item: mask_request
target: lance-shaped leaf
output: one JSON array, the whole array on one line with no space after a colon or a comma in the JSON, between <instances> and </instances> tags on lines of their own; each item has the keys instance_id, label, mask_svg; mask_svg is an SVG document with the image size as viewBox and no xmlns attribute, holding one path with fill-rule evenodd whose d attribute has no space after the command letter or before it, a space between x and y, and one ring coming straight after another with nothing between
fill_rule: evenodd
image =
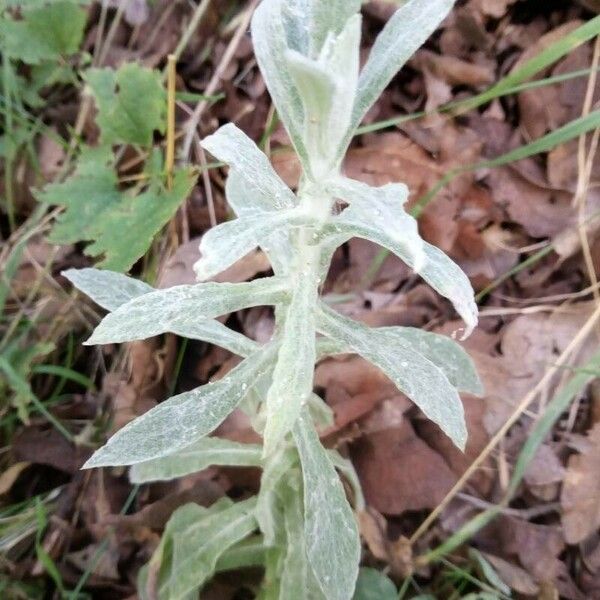
<instances>
[{"instance_id":1,"label":"lance-shaped leaf","mask_svg":"<svg viewBox=\"0 0 600 600\"><path fill-rule=\"evenodd\" d=\"M267 255L275 273L282 276L288 275L292 270L295 257L294 250L290 241L290 232L282 228L271 230L270 234L261 241L260 246ZM251 209L248 205L250 192L246 187L244 178L234 170L230 170L226 185L226 194L228 202L234 209L237 215L241 216L248 216L253 217L256 213L256 209Z\"/></svg>"},{"instance_id":2,"label":"lance-shaped leaf","mask_svg":"<svg viewBox=\"0 0 600 600\"><path fill-rule=\"evenodd\" d=\"M439 293L451 301L455 309L464 321L467 326L461 339L466 339L478 323L478 309L474 297L473 289L467 276L460 267L438 248L424 241L425 262L419 273L424 280Z\"/></svg>"},{"instance_id":3,"label":"lance-shaped leaf","mask_svg":"<svg viewBox=\"0 0 600 600\"><path fill-rule=\"evenodd\" d=\"M484 390L472 359L462 346L447 336L441 335L411 327L387 327L379 330L392 341L400 339L409 344L418 352L442 370L452 385L461 391L481 396Z\"/></svg>"},{"instance_id":4,"label":"lance-shaped leaf","mask_svg":"<svg viewBox=\"0 0 600 600\"><path fill-rule=\"evenodd\" d=\"M468 434L466 427L463 408L459 395L442 370L411 344L400 337L375 329L371 329L352 320L343 317L322 304L317 316L317 327L320 332L338 342L348 352L357 353L382 370L394 383L407 396L422 410L425 415L439 426L459 449L464 450Z\"/></svg>"},{"instance_id":5,"label":"lance-shaped leaf","mask_svg":"<svg viewBox=\"0 0 600 600\"><path fill-rule=\"evenodd\" d=\"M314 308L317 301L317 294L315 288L304 274L300 273L284 320L282 340L273 376L273 382L268 392L266 404L266 422L264 436L265 455L272 453L288 432L290 432L302 409L312 392L314 363L316 358L315 341L315 321Z\"/></svg>"},{"instance_id":6,"label":"lance-shaped leaf","mask_svg":"<svg viewBox=\"0 0 600 600\"><path fill-rule=\"evenodd\" d=\"M72 269L62 273L77 288L88 295L101 306L108 310L115 310L135 298L157 290L142 282L116 272L93 269L84 269L78 270ZM173 326L171 332L184 337L199 339L215 344L241 356L247 356L258 350L258 345L244 335L234 331L217 321L211 320L195 323L191 326Z\"/></svg>"},{"instance_id":7,"label":"lance-shaped leaf","mask_svg":"<svg viewBox=\"0 0 600 600\"><path fill-rule=\"evenodd\" d=\"M235 174L245 193L245 197L240 194L228 199L237 214L241 215L249 211L266 210L264 211L292 208L296 205L296 197L275 172L266 156L249 137L233 124L228 124L221 128L214 134L205 138L202 142L202 146L214 156L231 167L231 172Z\"/></svg>"},{"instance_id":8,"label":"lance-shaped leaf","mask_svg":"<svg viewBox=\"0 0 600 600\"><path fill-rule=\"evenodd\" d=\"M304 117L302 104L296 88L289 74L286 56L288 45L282 12L286 2L282 0L265 0L257 7L252 20L252 38L256 57L262 74L278 113L303 164L309 165L309 157L302 136L303 121Z\"/></svg>"},{"instance_id":9,"label":"lance-shaped leaf","mask_svg":"<svg viewBox=\"0 0 600 600\"><path fill-rule=\"evenodd\" d=\"M305 211L295 208L273 212L262 211L240 217L212 228L202 238L200 246L201 259L193 266L199 281L207 280L221 272L257 247L267 239L273 231L282 230L291 230L291 228L312 223L315 220L308 216Z\"/></svg>"},{"instance_id":10,"label":"lance-shaped leaf","mask_svg":"<svg viewBox=\"0 0 600 600\"><path fill-rule=\"evenodd\" d=\"M483 395L483 388L471 357L458 343L446 336L409 327L385 327L375 329L378 335L389 338L390 344L400 343L404 345L409 344L420 354L425 357L442 370L452 385L461 391L477 395ZM344 353L348 347L344 343L328 338L320 338L317 344L318 358Z\"/></svg>"},{"instance_id":11,"label":"lance-shaped leaf","mask_svg":"<svg viewBox=\"0 0 600 600\"><path fill-rule=\"evenodd\" d=\"M322 445L306 411L303 411L294 428L294 437L300 457L303 472L304 492L304 515L307 556L321 590L328 600L350 600L354 591L360 557L360 540L353 512L347 501L342 484L328 455Z\"/></svg>"},{"instance_id":12,"label":"lance-shaped leaf","mask_svg":"<svg viewBox=\"0 0 600 600\"><path fill-rule=\"evenodd\" d=\"M332 181L328 187L330 192L349 202L350 206L338 216L331 219L323 233L331 235L331 240L325 239L323 243L328 246L338 244L354 236L368 239L388 249L402 259L439 293L450 300L467 325L463 338L469 335L477 323L478 310L474 298L474 293L468 278L459 266L439 249L421 239L418 233L416 220L405 212L402 206L408 195L408 189L402 184L391 184L378 188L373 188L365 184L347 179Z\"/></svg>"},{"instance_id":13,"label":"lance-shaped leaf","mask_svg":"<svg viewBox=\"0 0 600 600\"><path fill-rule=\"evenodd\" d=\"M364 183L345 178L340 178L327 185L330 193L351 204L340 215L331 220L331 227L335 233L345 234L349 237L362 237L387 248L418 272L422 269L425 258L422 239L419 235L417 221L403 209L408 197L408 188L403 184L390 184L377 188L372 187Z\"/></svg>"},{"instance_id":14,"label":"lance-shaped leaf","mask_svg":"<svg viewBox=\"0 0 600 600\"><path fill-rule=\"evenodd\" d=\"M357 95L353 111L353 130L357 127L368 110L375 102L393 77L420 46L424 43L450 11L455 0L409 0L394 13L378 36L360 76Z\"/></svg>"},{"instance_id":15,"label":"lance-shaped leaf","mask_svg":"<svg viewBox=\"0 0 600 600\"><path fill-rule=\"evenodd\" d=\"M88 296L101 307L109 311L114 311L122 305L135 298L154 291L154 288L144 282L116 272L91 268L71 269L60 273L80 291Z\"/></svg>"},{"instance_id":16,"label":"lance-shaped leaf","mask_svg":"<svg viewBox=\"0 0 600 600\"><path fill-rule=\"evenodd\" d=\"M315 160L323 155L326 149L324 145L323 132L326 128L331 114L332 103L335 92L335 82L325 66L294 51L287 51L286 56L289 72L301 98L304 107L303 128L303 137L305 141L313 169Z\"/></svg>"},{"instance_id":17,"label":"lance-shaped leaf","mask_svg":"<svg viewBox=\"0 0 600 600\"><path fill-rule=\"evenodd\" d=\"M303 135L310 157L313 177L319 177L330 172L340 162L342 157L338 152L341 143L348 131L358 79L361 15L356 15L349 20L339 35L329 35L316 61L290 49L287 54L289 70L303 103L304 113Z\"/></svg>"},{"instance_id":18,"label":"lance-shaped leaf","mask_svg":"<svg viewBox=\"0 0 600 600\"><path fill-rule=\"evenodd\" d=\"M219 558L229 549L251 534L257 528L253 513L255 502L254 497L236 504L225 498L207 508L194 504L187 504L177 509L170 518L160 543L139 580L139 591L141 598L156 598L168 600L188 600L198 597L198 591L215 572ZM150 571L154 574L152 584L148 575Z\"/></svg>"},{"instance_id":19,"label":"lance-shaped leaf","mask_svg":"<svg viewBox=\"0 0 600 600\"><path fill-rule=\"evenodd\" d=\"M262 447L258 445L240 443L215 437L205 437L172 454L149 461L133 465L130 471L130 479L132 483L140 484L145 482L170 480L203 470L211 466L220 465L254 467L261 466Z\"/></svg>"},{"instance_id":20,"label":"lance-shaped leaf","mask_svg":"<svg viewBox=\"0 0 600 600\"><path fill-rule=\"evenodd\" d=\"M285 446L275 454L270 456L264 463L260 489L257 502L256 514L264 540L265 546L270 547L283 544L281 540L283 516L281 510L280 491L287 478L294 468L298 468L298 456L294 449Z\"/></svg>"},{"instance_id":21,"label":"lance-shaped leaf","mask_svg":"<svg viewBox=\"0 0 600 600\"><path fill-rule=\"evenodd\" d=\"M186 447L212 432L236 407L246 395L272 357L272 348L265 348L245 360L221 380L172 397L126 425L109 439L105 446L99 449L85 464L84 468L107 466L130 465L148 461L172 454Z\"/></svg>"},{"instance_id":22,"label":"lance-shaped leaf","mask_svg":"<svg viewBox=\"0 0 600 600\"><path fill-rule=\"evenodd\" d=\"M361 0L329 0L325 2L321 0L310 0L311 9L310 30L310 55L316 57L321 51L330 33L336 35L342 31L348 20L360 10Z\"/></svg>"},{"instance_id":23,"label":"lance-shaped leaf","mask_svg":"<svg viewBox=\"0 0 600 600\"><path fill-rule=\"evenodd\" d=\"M286 485L282 486L280 494L284 512L283 517L286 545L286 551L283 560L278 598L292 598L299 600L327 600L320 588L309 562L306 550L305 527L302 494L302 476L299 470L294 470L287 478Z\"/></svg>"},{"instance_id":24,"label":"lance-shaped leaf","mask_svg":"<svg viewBox=\"0 0 600 600\"><path fill-rule=\"evenodd\" d=\"M193 338L210 340L203 336L217 336L214 318L231 312L254 306L277 304L286 297L283 282L276 278L264 278L245 283L205 283L193 285L184 285L155 291L133 299L105 317L86 344L90 345L97 344L117 343L152 337L166 332L181 333Z\"/></svg>"},{"instance_id":25,"label":"lance-shaped leaf","mask_svg":"<svg viewBox=\"0 0 600 600\"><path fill-rule=\"evenodd\" d=\"M257 523L254 515L255 497L244 501L234 503L226 509L202 518L174 536L172 567L167 586L159 586L159 597L167 597L171 600L185 600L188 595L204 585L214 573L218 559L226 550L256 531Z\"/></svg>"}]
</instances>

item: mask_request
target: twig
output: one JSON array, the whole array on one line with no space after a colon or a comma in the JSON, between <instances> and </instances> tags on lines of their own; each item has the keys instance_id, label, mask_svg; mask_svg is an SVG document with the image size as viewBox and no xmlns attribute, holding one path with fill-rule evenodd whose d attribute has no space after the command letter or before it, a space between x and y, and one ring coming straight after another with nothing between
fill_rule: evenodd
<instances>
[{"instance_id":1,"label":"twig","mask_svg":"<svg viewBox=\"0 0 600 600\"><path fill-rule=\"evenodd\" d=\"M238 26L222 58L204 92L204 96L212 96L216 91L224 73L232 59L249 25L253 13L258 3L258 0L252 0L242 17ZM186 125L186 132L181 155L183 160L187 162L189 157L195 133L196 133L200 120L209 103L207 100L202 100L196 107L192 116Z\"/></svg>"},{"instance_id":2,"label":"twig","mask_svg":"<svg viewBox=\"0 0 600 600\"><path fill-rule=\"evenodd\" d=\"M439 515L491 453L506 434L555 375L567 362L570 356L588 336L594 328L600 318L600 306L598 306L575 337L558 358L553 366L549 369L538 383L520 402L511 416L493 437L444 498L417 529L410 539L410 543L414 544L428 529Z\"/></svg>"},{"instance_id":3,"label":"twig","mask_svg":"<svg viewBox=\"0 0 600 600\"><path fill-rule=\"evenodd\" d=\"M596 287L598 283L585 224L586 218L585 212L586 206L586 201L594 158L598 147L598 130L596 129L593 134L589 150L586 157L586 134L581 135L578 144L578 176L576 192L572 204L578 208L578 232L589 280L594 289L594 299L600 306L600 293ZM597 70L600 59L600 37L596 36L592 64L592 70L588 79L588 83L581 116L588 116L591 110L597 79Z\"/></svg>"},{"instance_id":4,"label":"twig","mask_svg":"<svg viewBox=\"0 0 600 600\"><path fill-rule=\"evenodd\" d=\"M177 57L173 54L168 55L167 72L167 129L166 152L165 164L167 175L167 188L171 191L173 184L173 173L175 161L175 107L176 85L176 67Z\"/></svg>"},{"instance_id":5,"label":"twig","mask_svg":"<svg viewBox=\"0 0 600 600\"><path fill-rule=\"evenodd\" d=\"M173 53L177 60L180 58L183 51L186 47L210 4L212 0L202 0L196 9L188 26L184 32L176 48Z\"/></svg>"}]
</instances>

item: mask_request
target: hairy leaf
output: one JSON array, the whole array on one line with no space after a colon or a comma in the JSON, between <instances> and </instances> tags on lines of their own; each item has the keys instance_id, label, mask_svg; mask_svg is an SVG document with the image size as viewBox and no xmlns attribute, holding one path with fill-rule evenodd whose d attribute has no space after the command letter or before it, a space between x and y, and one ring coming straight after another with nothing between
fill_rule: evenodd
<instances>
[{"instance_id":1,"label":"hairy leaf","mask_svg":"<svg viewBox=\"0 0 600 600\"><path fill-rule=\"evenodd\" d=\"M146 190L135 197L119 190L117 176L111 165L112 159L110 148L102 147L93 149L86 149L82 155L74 174L64 182L50 184L41 192L37 194L39 200L48 204L62 206L66 209L57 219L49 239L54 243L65 244L96 240L85 248L85 252L91 256L103 256L99 266L116 271L126 271L147 251L155 235L170 220L193 187L195 176L189 169L175 172L173 187L170 191L166 189L159 177L152 177Z\"/></svg>"},{"instance_id":2,"label":"hairy leaf","mask_svg":"<svg viewBox=\"0 0 600 600\"><path fill-rule=\"evenodd\" d=\"M257 526L254 514L255 497L244 501L234 503L228 508L190 526L173 540L173 565L169 580L169 600L183 600L190 593L202 586L214 574L217 561L226 550L254 532Z\"/></svg>"},{"instance_id":3,"label":"hairy leaf","mask_svg":"<svg viewBox=\"0 0 600 600\"><path fill-rule=\"evenodd\" d=\"M310 28L310 55L314 57L318 56L321 51L328 37L332 35L338 35L344 28L348 20L360 10L361 0L329 0L325 2L321 0L310 0L311 9Z\"/></svg>"},{"instance_id":4,"label":"hairy leaf","mask_svg":"<svg viewBox=\"0 0 600 600\"><path fill-rule=\"evenodd\" d=\"M387 248L418 272L422 269L425 261L422 239L419 234L416 220L403 209L408 197L408 188L403 184L389 184L379 188L375 188L363 183L344 178L340 178L328 185L330 193L351 204L339 216L331 220L331 228L335 233L350 237L362 237Z\"/></svg>"},{"instance_id":5,"label":"hairy leaf","mask_svg":"<svg viewBox=\"0 0 600 600\"><path fill-rule=\"evenodd\" d=\"M419 47L424 43L450 11L455 0L409 0L393 14L377 38L367 62L360 75L357 94L352 117L352 130L356 129L369 109L375 102L393 77Z\"/></svg>"},{"instance_id":6,"label":"hairy leaf","mask_svg":"<svg viewBox=\"0 0 600 600\"><path fill-rule=\"evenodd\" d=\"M260 243L260 247L267 255L275 273L282 276L288 275L292 271L295 255L290 239L290 232L282 228L272 230ZM252 210L247 207L251 193L244 178L235 170L230 170L226 186L226 194L228 202L240 217L254 217L262 208L262 204L257 204L258 210Z\"/></svg>"},{"instance_id":7,"label":"hairy leaf","mask_svg":"<svg viewBox=\"0 0 600 600\"><path fill-rule=\"evenodd\" d=\"M104 466L132 465L170 455L186 447L212 432L242 400L260 375L262 370L271 359L271 349L267 348L256 353L245 360L221 380L175 396L160 404L128 424L111 437L106 444L101 448L85 463L84 468Z\"/></svg>"},{"instance_id":8,"label":"hairy leaf","mask_svg":"<svg viewBox=\"0 0 600 600\"><path fill-rule=\"evenodd\" d=\"M317 290L303 274L299 274L289 307L287 309L283 326L282 341L273 375L273 382L268 393L266 403L266 422L264 436L265 455L272 453L291 429L312 392L314 363L316 358L315 341L315 323L314 308L317 301Z\"/></svg>"},{"instance_id":9,"label":"hairy leaf","mask_svg":"<svg viewBox=\"0 0 600 600\"><path fill-rule=\"evenodd\" d=\"M294 430L294 437L300 457L303 473L305 534L308 559L321 589L328 600L348 600L352 597L358 572L358 565L360 558L360 540L354 515L346 499L343 487L325 449L321 445L317 434L305 410L296 423Z\"/></svg>"},{"instance_id":10,"label":"hairy leaf","mask_svg":"<svg viewBox=\"0 0 600 600\"><path fill-rule=\"evenodd\" d=\"M439 293L451 301L455 309L465 322L466 326L462 339L468 337L478 323L478 309L475 302L473 289L468 278L459 266L438 248L424 241L425 262L419 273L423 279Z\"/></svg>"},{"instance_id":11,"label":"hairy leaf","mask_svg":"<svg viewBox=\"0 0 600 600\"><path fill-rule=\"evenodd\" d=\"M438 425L457 447L463 450L466 444L467 434L463 408L459 395L442 370L437 366L410 343L401 337L382 330L372 329L344 317L321 304L322 308L317 317L317 327L321 333L337 341L348 352L355 352L381 369L395 384L404 393L423 411L426 416Z\"/></svg>"},{"instance_id":12,"label":"hairy leaf","mask_svg":"<svg viewBox=\"0 0 600 600\"><path fill-rule=\"evenodd\" d=\"M274 455L272 455L265 461L257 503L256 514L264 539L265 546L270 547L283 543L281 536L281 524L283 520L283 515L280 506L281 487L285 485L286 478L293 469L298 467L298 455L292 448L282 448Z\"/></svg>"},{"instance_id":13,"label":"hairy leaf","mask_svg":"<svg viewBox=\"0 0 600 600\"><path fill-rule=\"evenodd\" d=\"M252 36L255 54L262 74L279 115L303 164L308 167L309 158L302 134L304 115L302 104L296 88L290 76L287 63L286 52L288 48L284 23L283 10L289 11L292 7L286 0L263 0L257 8L252 19Z\"/></svg>"},{"instance_id":14,"label":"hairy leaf","mask_svg":"<svg viewBox=\"0 0 600 600\"><path fill-rule=\"evenodd\" d=\"M295 477L290 475L287 480L286 485L282 487L281 498L284 509L283 519L286 541L286 552L283 560L280 584L279 598L293 598L299 600L327 600L320 588L308 559L306 547L304 514L302 496L302 481L300 473Z\"/></svg>"},{"instance_id":15,"label":"hairy leaf","mask_svg":"<svg viewBox=\"0 0 600 600\"><path fill-rule=\"evenodd\" d=\"M215 437L206 437L172 454L149 461L133 465L130 470L130 482L139 484L154 481L170 480L200 471L214 465L244 466L257 467L261 465L262 446L239 443Z\"/></svg>"},{"instance_id":16,"label":"hairy leaf","mask_svg":"<svg viewBox=\"0 0 600 600\"><path fill-rule=\"evenodd\" d=\"M239 184L245 192L245 196L235 194L235 198L227 198L238 215L253 213L260 210L267 211L294 207L297 203L296 197L275 172L267 157L256 145L252 140L233 124L229 124L222 127L214 134L205 138L202 142L202 146L214 156L231 167L230 177L234 173L240 182Z\"/></svg>"},{"instance_id":17,"label":"hairy leaf","mask_svg":"<svg viewBox=\"0 0 600 600\"><path fill-rule=\"evenodd\" d=\"M303 135L313 167L314 173L314 160L327 152L324 144L328 141L323 139L322 133L329 123L335 90L335 82L325 66L313 61L299 53L291 50L286 53L289 72L301 98L304 110L303 123Z\"/></svg>"},{"instance_id":18,"label":"hairy leaf","mask_svg":"<svg viewBox=\"0 0 600 600\"><path fill-rule=\"evenodd\" d=\"M285 298L285 289L281 281L276 278L265 278L246 283L208 283L178 286L162 290L157 290L134 299L123 305L105 317L86 344L99 344L116 343L148 338L167 332L184 334L195 339L208 339L202 336L220 335L217 331L215 317L253 306L275 304Z\"/></svg>"},{"instance_id":19,"label":"hairy leaf","mask_svg":"<svg viewBox=\"0 0 600 600\"><path fill-rule=\"evenodd\" d=\"M119 273L91 268L71 269L60 273L80 291L84 293L103 308L112 312L122 305L135 298L154 291L153 287L141 281Z\"/></svg>"},{"instance_id":20,"label":"hairy leaf","mask_svg":"<svg viewBox=\"0 0 600 600\"><path fill-rule=\"evenodd\" d=\"M167 524L163 537L148 566L155 574L155 578L148 577L148 569L141 579L141 598L158 598L162 600L187 600L198 597L198 591L210 578L215 572L218 560L227 550L252 533L257 526L253 514L255 499L251 498L234 504L228 499L223 499L207 508L194 504L187 504L177 509Z\"/></svg>"},{"instance_id":21,"label":"hairy leaf","mask_svg":"<svg viewBox=\"0 0 600 600\"><path fill-rule=\"evenodd\" d=\"M331 219L323 232L331 236L331 241L324 239L324 244L338 245L355 236L370 240L390 250L416 271L439 293L450 300L467 325L463 338L467 337L476 325L478 320L478 309L474 299L474 293L468 278L458 265L440 250L420 238L416 220L404 211L403 206L408 196L408 190L404 184L391 184L378 188L373 188L363 183L341 178L328 184L328 188L332 194L351 203L339 216Z\"/></svg>"},{"instance_id":22,"label":"hairy leaf","mask_svg":"<svg viewBox=\"0 0 600 600\"><path fill-rule=\"evenodd\" d=\"M305 211L301 211L296 208L270 212L258 212L254 214L240 217L212 228L202 237L200 248L201 258L194 266L198 280L203 281L211 278L224 270L257 247L267 239L273 231L289 229L304 224L310 224L315 220L307 216Z\"/></svg>"},{"instance_id":23,"label":"hairy leaf","mask_svg":"<svg viewBox=\"0 0 600 600\"><path fill-rule=\"evenodd\" d=\"M154 131L164 132L166 124L166 95L159 71L146 68L134 63L126 63L116 71L106 68L101 69L93 68L87 71L85 78L94 96L98 110L96 120L101 130L101 139L106 144L125 143L149 147L152 143Z\"/></svg>"},{"instance_id":24,"label":"hairy leaf","mask_svg":"<svg viewBox=\"0 0 600 600\"><path fill-rule=\"evenodd\" d=\"M385 327L374 329L381 338L387 337L390 344L400 343L403 347L410 345L419 353L441 369L451 384L459 390L476 395L483 395L483 388L471 357L457 342L445 336L409 327ZM347 347L345 344L328 338L320 338L318 345L318 357L343 353Z\"/></svg>"},{"instance_id":25,"label":"hairy leaf","mask_svg":"<svg viewBox=\"0 0 600 600\"><path fill-rule=\"evenodd\" d=\"M0 48L5 56L34 65L47 61L57 61L64 57L78 52L82 40L87 17L86 11L75 3L67 1L60 1L45 5L38 4L23 6L22 20L14 20L4 17L0 20Z\"/></svg>"},{"instance_id":26,"label":"hairy leaf","mask_svg":"<svg viewBox=\"0 0 600 600\"><path fill-rule=\"evenodd\" d=\"M304 110L303 134L310 157L312 177L317 178L327 174L337 167L342 158L339 145L347 134L358 80L360 34L361 16L352 17L338 36L331 35L327 39L317 60L313 60L296 51L287 50L288 68L302 101Z\"/></svg>"}]
</instances>

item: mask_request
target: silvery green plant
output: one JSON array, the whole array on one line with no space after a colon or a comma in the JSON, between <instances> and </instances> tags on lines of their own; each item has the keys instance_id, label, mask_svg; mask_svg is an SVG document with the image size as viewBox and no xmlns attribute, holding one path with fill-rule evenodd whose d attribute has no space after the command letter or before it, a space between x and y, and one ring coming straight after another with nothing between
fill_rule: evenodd
<instances>
[{"instance_id":1,"label":"silvery green plant","mask_svg":"<svg viewBox=\"0 0 600 600\"><path fill-rule=\"evenodd\" d=\"M261 565L266 573L258 598L349 600L353 595L362 550L356 521L339 473L345 478L356 511L364 507L359 484L349 462L321 445L317 430L332 423L331 410L313 391L314 363L324 357L355 352L378 367L462 450L468 434L458 391L481 393L479 379L467 354L451 339L416 329L399 327L369 328L341 315L321 301L319 292L335 249L355 236L380 244L402 259L452 304L466 323L465 337L477 323L477 310L469 281L459 267L442 252L420 238L416 221L404 211L408 190L403 183L375 188L342 176L342 160L358 125L396 72L433 31L453 6L453 0L409 0L393 15L374 44L363 70L358 69L361 29L360 0L263 0L254 14L252 32L257 60L278 112L301 161L303 173L296 195L276 175L267 157L232 123L202 141L205 149L230 167L225 194L237 217L212 229L201 238L201 257L194 268L201 283L159 290L117 273L88 269L65 272L71 282L109 312L86 343L107 344L143 339L168 332L221 346L244 359L221 380L170 398L123 428L92 456L84 468L129 465L133 483L175 479L213 465L251 466L263 469L259 495L236 503L226 498L207 508L193 504L181 507L173 515L149 564L141 572L139 582L141 598L191 599L216 571ZM257 305L273 305L277 325L271 341L262 345L224 326L216 317ZM237 284L206 282L259 246L270 257L274 276ZM263 446L237 443L209 436L237 406L245 411L264 440Z\"/></svg>"}]
</instances>

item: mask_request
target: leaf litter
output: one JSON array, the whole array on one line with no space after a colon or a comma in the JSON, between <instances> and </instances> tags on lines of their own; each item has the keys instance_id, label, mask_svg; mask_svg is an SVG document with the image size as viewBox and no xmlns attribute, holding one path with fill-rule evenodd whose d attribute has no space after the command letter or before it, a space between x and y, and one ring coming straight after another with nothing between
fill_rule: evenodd
<instances>
[{"instance_id":1,"label":"leaf litter","mask_svg":"<svg viewBox=\"0 0 600 600\"><path fill-rule=\"evenodd\" d=\"M419 228L426 240L448 252L466 271L479 292L531 256L530 248L552 243L556 251L506 280L483 300L481 326L464 345L476 363L486 389L483 399L462 395L470 436L465 455L456 449L380 371L354 355L323 360L315 376L315 388L333 410L334 423L321 431L323 441L345 452L357 470L369 507L360 522L365 546L363 564L381 569L390 566L393 585L411 571L434 597L450 597L459 589L480 590L473 582L460 584L441 568L417 562L426 548L421 541L407 552L406 541L427 512L436 507L527 393L566 347L594 309L583 259L572 201L578 176L577 141L568 141L544 154L502 167L465 172L440 191L420 215ZM237 365L231 354L195 340L185 345L171 335L129 345L125 356L109 345L97 356L90 350L72 360L98 383L98 391L66 383L66 399L49 409L76 434L69 441L37 412L6 441L12 446L5 458L2 503L6 507L59 488L44 540L66 586L75 587L86 568L92 568L87 587L96 598L131 598L138 568L150 558L170 514L191 502L207 507L227 494L238 499L257 490L258 478L252 468L210 468L199 474L139 488L128 515L119 514L132 490L122 469L85 475L77 471L99 439L160 403L174 387L179 393L225 374ZM485 580L485 563L510 590L525 597L593 598L600 594L599 403L592 387L576 398L535 455L512 502L493 523L472 536L452 558L453 563ZM449 169L489 159L528 143L580 116L588 78L581 77L517 93L455 118L434 114L356 139L348 155L344 174L375 186L405 180L410 190L409 207L425 196ZM437 35L411 61L365 118L366 126L416 110L432 111L485 89L591 17L592 1L553 4L547 11L526 0L469 0L456 7ZM408 326L450 334L458 328L452 309L390 255L366 278L379 254L371 243L353 239L336 255L322 298L345 314L374 326ZM110 262L114 222L103 216L83 237L97 243L83 252L73 235L85 203L64 212L51 240L68 243L48 266L43 263L48 246L19 262L5 311L14 315L27 300L29 314L42 316L41 328L62 312L56 304L65 299L53 284L64 267L89 265L89 254ZM181 211L174 212L191 185L185 180L172 203L159 177L135 201L162 204L160 219L146 226L153 234L169 221L174 225L150 247L159 261L159 288L192 283L199 242L211 222L206 187L198 182ZM499 501L524 441L556 390L573 372L567 368L558 375L449 506L426 540L430 548L445 541L468 517ZM136 60L150 67L162 66L190 16L185 6L135 1L118 24L104 64L116 67ZM211 133L220 121L233 121L258 142L270 116L270 105L246 36L222 78L223 99L207 110L201 136ZM109 112L123 86L99 69L87 80L99 103L83 129L91 143L115 142L151 147L161 137L161 104L148 94L151 118L131 132L137 113ZM229 32L217 25L230 16L214 2L180 59L178 89L200 95L223 56ZM63 205L65 186L78 184L77 173L64 181L57 180L64 155L43 132L39 146L49 149L43 165L46 202ZM271 335L273 318L270 310L259 307L224 316L221 320L261 341ZM276 124L267 143L277 172L291 187L298 184L298 166L290 157L285 132ZM557 77L591 66L592 44L584 44L536 76ZM271 273L264 255L257 251L234 265L224 277L231 282L250 281ZM95 177L105 174L107 192L99 202L123 206L132 199L117 180L119 165L94 162ZM82 331L95 317L80 297L69 305L78 311L58 333L49 328L60 350L66 347L69 331ZM253 586L253 578L221 575L206 597L231 598ZM10 575L46 581L32 556L14 551L7 556ZM209 180L214 214L224 223L230 210L225 201L222 172L212 168ZM366 31L377 31L391 14L388 1L374 0L365 5ZM242 409L223 422L218 434L241 442L250 430ZM53 379L37 374L30 389L38 398L51 398ZM57 111L45 115L57 132L74 125L74 114ZM125 271L149 246L124 249L116 265ZM592 184L584 207L592 224L598 210L599 194ZM598 341L591 336L571 363L573 368L585 363ZM598 229L590 226L588 233L596 272L600 263ZM84 47L93 50L98 14L91 10ZM25 56L33 65L44 58L42 42ZM31 302L26 291L38 277L45 282ZM68 39L50 52L72 52L77 39ZM35 17L9 24L11 28L33 26ZM87 184L80 187L81 194L95 206ZM157 78L145 82L158 95ZM184 125L186 111L179 109L178 124ZM483 563L468 551L479 550ZM132 226L145 217L132 215ZM595 162L591 181L599 177Z\"/></svg>"}]
</instances>

